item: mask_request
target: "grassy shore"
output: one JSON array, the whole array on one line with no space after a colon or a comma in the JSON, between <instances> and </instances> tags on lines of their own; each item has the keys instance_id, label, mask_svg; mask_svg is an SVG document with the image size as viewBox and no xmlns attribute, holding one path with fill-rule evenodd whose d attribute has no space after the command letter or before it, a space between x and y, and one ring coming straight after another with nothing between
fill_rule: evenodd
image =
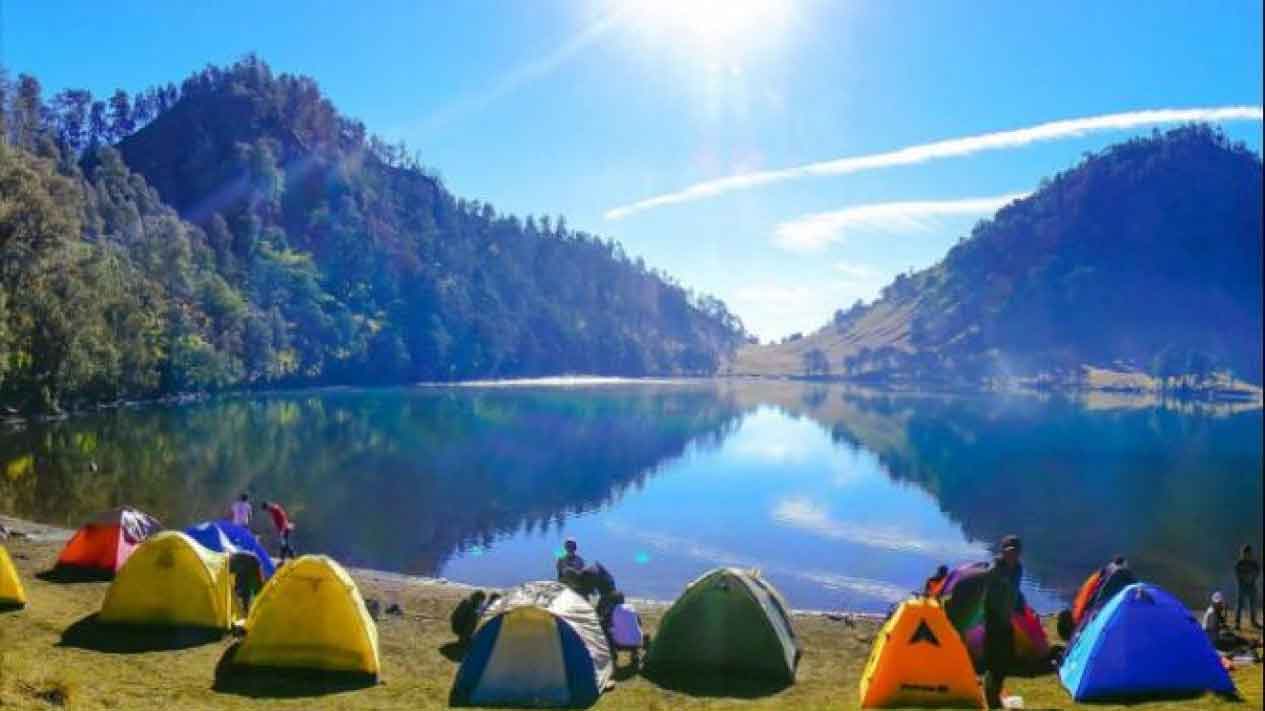
<instances>
[{"instance_id":1,"label":"grassy shore","mask_svg":"<svg viewBox=\"0 0 1265 711\"><path fill-rule=\"evenodd\" d=\"M353 573L363 594L384 604L397 603L405 610L402 616L385 616L378 622L383 673L378 685L353 689L332 687L318 678L259 678L240 680L216 672L233 642L231 637L171 650L154 640L136 639L122 645L116 633L91 621L105 594L107 583L51 583L36 576L51 567L61 544L53 534L31 539L6 541L31 600L26 609L0 613L0 708L141 709L178 709L333 708L342 711L445 708L457 662L447 622L448 612L466 590L460 586L421 581L367 571ZM752 689L707 687L698 683L684 690L668 691L626 670L617 673L618 685L594 706L605 711L653 709L856 709L859 679L879 621L860 618L852 625L818 615L797 615L794 623L805 649L796 685L773 694L755 695ZM1235 670L1234 679L1246 703L1236 703L1212 697L1138 705L1139 709L1262 708L1261 668ZM1023 696L1028 709L1075 707L1052 674L1008 681L1008 692ZM661 611L651 609L644 615L652 632Z\"/></svg>"}]
</instances>

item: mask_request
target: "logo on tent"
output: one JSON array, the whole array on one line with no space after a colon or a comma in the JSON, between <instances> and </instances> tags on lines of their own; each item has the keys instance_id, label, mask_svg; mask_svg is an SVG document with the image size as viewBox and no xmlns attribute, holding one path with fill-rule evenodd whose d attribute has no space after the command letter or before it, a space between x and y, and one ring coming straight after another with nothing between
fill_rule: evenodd
<instances>
[{"instance_id":1,"label":"logo on tent","mask_svg":"<svg viewBox=\"0 0 1265 711\"><path fill-rule=\"evenodd\" d=\"M913 635L910 637L909 644L912 645L921 642L927 642L934 646L939 647L940 643L928 626L925 620L921 620Z\"/></svg>"}]
</instances>

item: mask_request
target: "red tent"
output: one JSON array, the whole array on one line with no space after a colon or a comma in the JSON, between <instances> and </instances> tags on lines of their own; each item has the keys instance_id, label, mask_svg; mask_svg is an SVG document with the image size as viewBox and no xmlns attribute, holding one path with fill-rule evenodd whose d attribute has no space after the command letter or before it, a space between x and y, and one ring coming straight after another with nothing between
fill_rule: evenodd
<instances>
[{"instance_id":1,"label":"red tent","mask_svg":"<svg viewBox=\"0 0 1265 711\"><path fill-rule=\"evenodd\" d=\"M58 558L57 567L85 569L110 574L116 573L130 555L134 548L151 535L161 529L159 522L150 515L135 509L123 507L99 514L79 529L62 550Z\"/></svg>"}]
</instances>

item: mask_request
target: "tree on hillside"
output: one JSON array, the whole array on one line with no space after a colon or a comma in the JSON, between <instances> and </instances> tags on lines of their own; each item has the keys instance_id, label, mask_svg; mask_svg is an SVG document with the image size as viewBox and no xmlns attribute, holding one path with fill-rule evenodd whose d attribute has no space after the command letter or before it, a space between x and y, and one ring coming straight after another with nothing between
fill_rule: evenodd
<instances>
[{"instance_id":1,"label":"tree on hillside","mask_svg":"<svg viewBox=\"0 0 1265 711\"><path fill-rule=\"evenodd\" d=\"M128 94L123 89L117 89L109 100L109 131L112 141L120 140L133 132L135 125L133 120L130 100Z\"/></svg>"},{"instance_id":2,"label":"tree on hillside","mask_svg":"<svg viewBox=\"0 0 1265 711\"><path fill-rule=\"evenodd\" d=\"M803 370L806 375L828 375L830 372L830 364L825 352L820 348L814 347L805 352L802 356Z\"/></svg>"}]
</instances>

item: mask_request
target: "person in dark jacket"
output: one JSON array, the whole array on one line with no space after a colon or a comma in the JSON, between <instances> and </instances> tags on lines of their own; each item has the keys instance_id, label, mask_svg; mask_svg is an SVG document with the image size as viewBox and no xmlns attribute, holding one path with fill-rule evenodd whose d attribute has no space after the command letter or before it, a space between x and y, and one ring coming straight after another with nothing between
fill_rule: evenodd
<instances>
[{"instance_id":1,"label":"person in dark jacket","mask_svg":"<svg viewBox=\"0 0 1265 711\"><path fill-rule=\"evenodd\" d=\"M1088 610L1097 611L1121 590L1138 581L1129 567L1127 559L1121 555L1117 555L1112 561L1102 568L1099 579L1099 585L1087 607Z\"/></svg>"},{"instance_id":2,"label":"person in dark jacket","mask_svg":"<svg viewBox=\"0 0 1265 711\"><path fill-rule=\"evenodd\" d=\"M1013 665L1014 635L1011 619L1014 612L1023 609L1024 602L1019 589L1022 572L1020 560L1021 542L1017 536L1009 535L1001 540L999 555L993 561L989 569L985 586L985 645L983 665L985 693L989 708L1002 708L1001 693L1005 677Z\"/></svg>"},{"instance_id":3,"label":"person in dark jacket","mask_svg":"<svg viewBox=\"0 0 1265 711\"><path fill-rule=\"evenodd\" d=\"M263 586L261 563L257 557L252 553L244 551L236 551L229 556L229 567L234 583L235 592L240 602L242 615L246 616L249 612L253 598Z\"/></svg>"},{"instance_id":4,"label":"person in dark jacket","mask_svg":"<svg viewBox=\"0 0 1265 711\"><path fill-rule=\"evenodd\" d=\"M457 604L450 616L450 624L452 631L457 637L460 645L465 648L469 643L485 610L500 597L495 593L489 598L483 590L476 590Z\"/></svg>"},{"instance_id":5,"label":"person in dark jacket","mask_svg":"<svg viewBox=\"0 0 1265 711\"><path fill-rule=\"evenodd\" d=\"M1235 628L1241 628L1241 616L1245 607L1250 608L1249 615L1249 622L1258 629L1262 628L1262 622L1258 621L1257 604L1257 581L1261 573L1260 563L1254 558L1252 547L1244 544L1240 552L1240 556L1235 565L1237 584L1235 623Z\"/></svg>"}]
</instances>

